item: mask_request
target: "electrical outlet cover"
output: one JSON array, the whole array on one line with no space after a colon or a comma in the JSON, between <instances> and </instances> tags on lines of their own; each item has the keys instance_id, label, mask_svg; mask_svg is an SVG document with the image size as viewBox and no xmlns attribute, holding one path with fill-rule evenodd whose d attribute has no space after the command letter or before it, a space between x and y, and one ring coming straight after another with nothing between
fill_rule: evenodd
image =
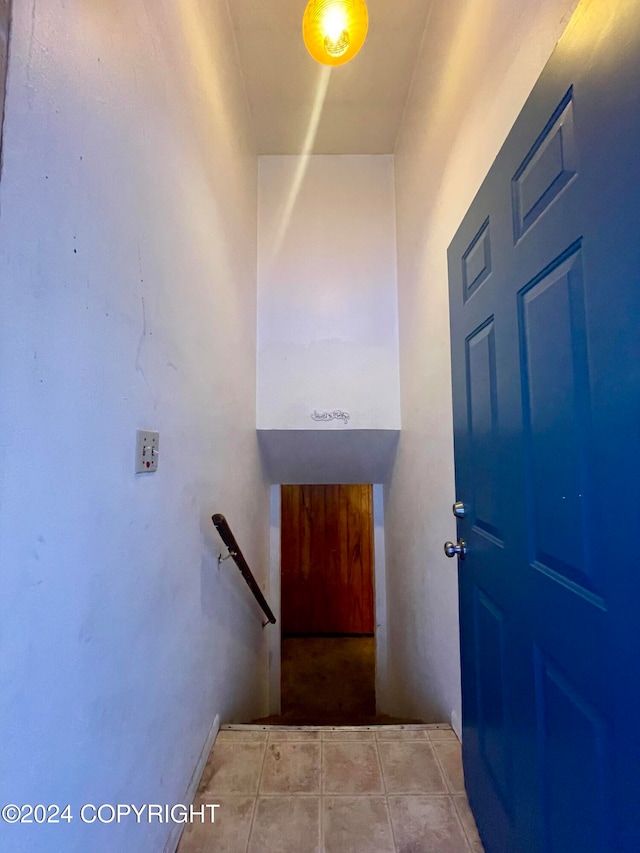
<instances>
[{"instance_id":1,"label":"electrical outlet cover","mask_svg":"<svg viewBox=\"0 0 640 853\"><path fill-rule=\"evenodd\" d=\"M158 466L159 450L159 434L157 431L145 430L137 430L136 449L136 473L151 473L156 471Z\"/></svg>"}]
</instances>

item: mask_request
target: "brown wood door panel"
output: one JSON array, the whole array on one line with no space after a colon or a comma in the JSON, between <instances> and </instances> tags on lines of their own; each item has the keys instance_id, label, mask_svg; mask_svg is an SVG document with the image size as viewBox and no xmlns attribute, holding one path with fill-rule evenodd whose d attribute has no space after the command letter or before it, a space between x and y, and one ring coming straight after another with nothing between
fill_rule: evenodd
<instances>
[{"instance_id":1,"label":"brown wood door panel","mask_svg":"<svg viewBox=\"0 0 640 853\"><path fill-rule=\"evenodd\" d=\"M372 485L283 485L281 493L281 571L282 633L313 634L366 634L374 631Z\"/></svg>"}]
</instances>

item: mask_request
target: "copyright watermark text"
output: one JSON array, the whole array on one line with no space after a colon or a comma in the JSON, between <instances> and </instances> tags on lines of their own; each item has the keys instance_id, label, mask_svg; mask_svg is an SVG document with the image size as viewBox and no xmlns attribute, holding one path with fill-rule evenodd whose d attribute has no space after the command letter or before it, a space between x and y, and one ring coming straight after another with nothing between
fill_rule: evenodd
<instances>
[{"instance_id":1,"label":"copyright watermark text","mask_svg":"<svg viewBox=\"0 0 640 853\"><path fill-rule=\"evenodd\" d=\"M120 823L130 819L137 823L211 823L215 823L215 811L219 808L219 804L186 805L182 804L167 805L155 804L145 804L138 806L131 804L85 804L74 811L70 805L61 806L53 804L48 805L40 804L35 805L27 804L19 805L10 803L0 807L0 819L6 823L44 824L69 823L76 818L86 824L103 824Z\"/></svg>"}]
</instances>

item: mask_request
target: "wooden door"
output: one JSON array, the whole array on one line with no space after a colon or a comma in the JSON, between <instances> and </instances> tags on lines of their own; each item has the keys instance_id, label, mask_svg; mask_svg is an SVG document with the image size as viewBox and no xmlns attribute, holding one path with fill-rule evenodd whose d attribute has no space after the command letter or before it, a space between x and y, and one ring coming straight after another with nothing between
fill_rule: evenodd
<instances>
[{"instance_id":1,"label":"wooden door","mask_svg":"<svg viewBox=\"0 0 640 853\"><path fill-rule=\"evenodd\" d=\"M468 551L459 562L465 782L487 853L629 853L640 850L640 823L638 810L640 587L635 545L640 531L640 471L638 445L640 418L640 241L640 0L584 1L530 97L454 239L449 252L457 498L465 507L457 530Z\"/></svg>"},{"instance_id":2,"label":"wooden door","mask_svg":"<svg viewBox=\"0 0 640 853\"><path fill-rule=\"evenodd\" d=\"M281 493L281 605L282 633L287 634L327 635L372 634L374 630L372 485L283 485Z\"/></svg>"}]
</instances>

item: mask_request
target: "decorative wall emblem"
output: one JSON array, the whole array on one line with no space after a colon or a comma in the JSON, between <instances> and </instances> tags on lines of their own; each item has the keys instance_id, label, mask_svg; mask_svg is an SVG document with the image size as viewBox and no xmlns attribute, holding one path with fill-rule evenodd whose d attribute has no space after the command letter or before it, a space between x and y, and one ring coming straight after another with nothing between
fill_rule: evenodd
<instances>
[{"instance_id":1,"label":"decorative wall emblem","mask_svg":"<svg viewBox=\"0 0 640 853\"><path fill-rule=\"evenodd\" d=\"M350 413L341 410L327 411L320 411L314 410L310 417L315 421L321 421L342 420L346 425L350 418Z\"/></svg>"}]
</instances>

